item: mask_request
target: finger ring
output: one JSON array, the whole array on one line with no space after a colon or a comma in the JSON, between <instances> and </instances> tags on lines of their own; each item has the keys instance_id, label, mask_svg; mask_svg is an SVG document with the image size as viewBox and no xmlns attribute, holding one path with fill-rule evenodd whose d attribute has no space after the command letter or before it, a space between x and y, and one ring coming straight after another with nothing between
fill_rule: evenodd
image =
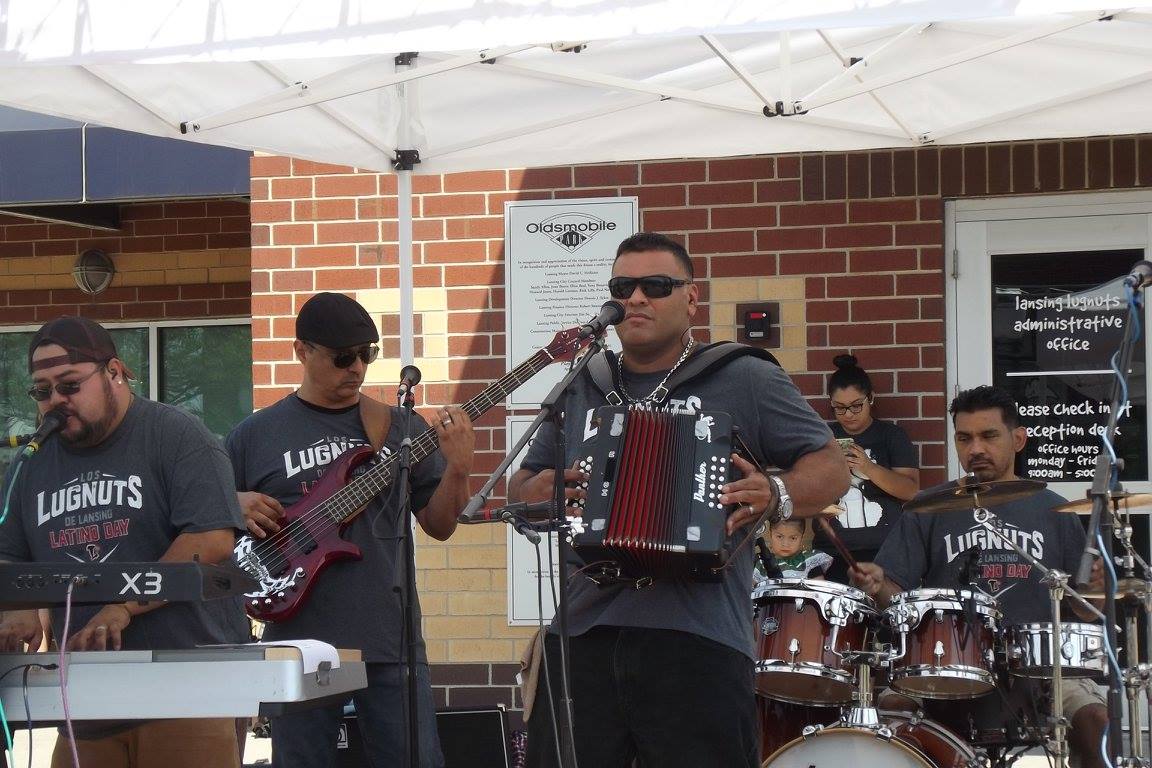
<instances>
[{"instance_id":1,"label":"finger ring","mask_svg":"<svg viewBox=\"0 0 1152 768\"><path fill-rule=\"evenodd\" d=\"M98 631L106 631L108 626L104 625L99 625L95 628L97 632Z\"/></svg>"},{"instance_id":2,"label":"finger ring","mask_svg":"<svg viewBox=\"0 0 1152 768\"><path fill-rule=\"evenodd\" d=\"M442 426L446 427L454 422L452 420L449 416L448 418L442 419L441 422Z\"/></svg>"}]
</instances>

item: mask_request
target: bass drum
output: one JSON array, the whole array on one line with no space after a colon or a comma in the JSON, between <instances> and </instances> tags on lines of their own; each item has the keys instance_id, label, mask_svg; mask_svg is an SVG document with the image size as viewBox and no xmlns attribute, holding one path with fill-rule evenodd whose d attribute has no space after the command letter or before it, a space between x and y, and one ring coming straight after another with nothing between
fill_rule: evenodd
<instances>
[{"instance_id":1,"label":"bass drum","mask_svg":"<svg viewBox=\"0 0 1152 768\"><path fill-rule=\"evenodd\" d=\"M830 766L851 766L855 768L972 768L978 764L977 755L965 742L940 725L907 713L880 711L882 727L878 730L852 726L812 727L804 729L804 734L769 755L763 762L763 768L808 768Z\"/></svg>"},{"instance_id":2,"label":"bass drum","mask_svg":"<svg viewBox=\"0 0 1152 768\"><path fill-rule=\"evenodd\" d=\"M807 726L831 726L840 720L842 711L841 707L798 704L765 698L757 695L757 702L761 739L761 756L772 755L802 735Z\"/></svg>"}]
</instances>

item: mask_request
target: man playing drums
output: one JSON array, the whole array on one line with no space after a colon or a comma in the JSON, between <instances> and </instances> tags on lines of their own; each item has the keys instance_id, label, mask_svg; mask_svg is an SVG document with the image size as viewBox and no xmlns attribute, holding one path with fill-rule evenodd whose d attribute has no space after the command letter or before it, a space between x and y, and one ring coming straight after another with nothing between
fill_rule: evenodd
<instances>
[{"instance_id":1,"label":"man playing drums","mask_svg":"<svg viewBox=\"0 0 1152 768\"><path fill-rule=\"evenodd\" d=\"M1006 625L1052 621L1049 593L1039 570L983 527L970 510L903 514L872 563L861 563L851 571L852 582L886 608L898 593L922 587L958 588L970 585L994 598ZM1026 430L1020 425L1016 403L1007 392L988 385L961 392L949 406L955 431L955 445L961 466L983 483L1016 480L1014 458L1026 443ZM1002 532L1045 566L1074 574L1085 547L1085 534L1076 516L1052 512L1052 508L1066 501L1052 491L1044 490L1025 497L989 506L989 510L1006 524ZM1101 766L1100 743L1107 721L1107 710L1095 684L1081 677L1063 680L1063 710L1071 725L1069 740L1072 753L1079 754L1083 766ZM1002 719L1011 714L998 708L1002 701L1010 711L1042 699L1035 680L1017 680L1008 699L1002 698L1003 690L970 700L973 713L997 711ZM929 496L940 489L929 489L920 496ZM943 713L937 719L952 720Z\"/></svg>"}]
</instances>

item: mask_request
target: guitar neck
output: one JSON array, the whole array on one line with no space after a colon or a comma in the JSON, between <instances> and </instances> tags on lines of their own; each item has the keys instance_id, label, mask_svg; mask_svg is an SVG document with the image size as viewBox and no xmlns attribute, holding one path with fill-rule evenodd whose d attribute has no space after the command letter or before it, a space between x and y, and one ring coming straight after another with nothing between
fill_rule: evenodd
<instances>
[{"instance_id":1,"label":"guitar neck","mask_svg":"<svg viewBox=\"0 0 1152 768\"><path fill-rule=\"evenodd\" d=\"M326 510L333 519L342 524L349 521L362 511L370 501L391 485L397 475L399 467L399 453L394 453L386 459L376 464L342 490L338 504L325 503L331 508ZM547 348L538 351L531 357L461 406L473 422L495 405L504 401L511 393L556 359ZM412 440L411 464L415 465L434 452L439 446L436 430L432 427Z\"/></svg>"}]
</instances>

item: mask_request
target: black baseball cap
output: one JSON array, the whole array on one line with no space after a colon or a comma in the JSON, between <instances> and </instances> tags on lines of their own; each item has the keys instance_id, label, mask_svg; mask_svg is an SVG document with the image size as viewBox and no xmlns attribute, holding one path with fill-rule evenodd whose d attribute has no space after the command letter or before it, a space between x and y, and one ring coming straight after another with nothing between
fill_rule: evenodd
<instances>
[{"instance_id":1,"label":"black baseball cap","mask_svg":"<svg viewBox=\"0 0 1152 768\"><path fill-rule=\"evenodd\" d=\"M378 342L380 337L376 326L368 312L357 302L343 293L323 292L315 295L302 306L296 320L296 337L301 340L318 344L331 349L342 349Z\"/></svg>"},{"instance_id":2,"label":"black baseball cap","mask_svg":"<svg viewBox=\"0 0 1152 768\"><path fill-rule=\"evenodd\" d=\"M66 350L66 362L74 363L81 362L104 363L113 358L118 357L118 352L109 332L102 326L87 318L75 316L62 316L43 325L33 336L28 349L28 363L29 373L33 372L33 354L38 347L47 344L57 344ZM65 362L62 356L40 360L36 369L51 367Z\"/></svg>"}]
</instances>

